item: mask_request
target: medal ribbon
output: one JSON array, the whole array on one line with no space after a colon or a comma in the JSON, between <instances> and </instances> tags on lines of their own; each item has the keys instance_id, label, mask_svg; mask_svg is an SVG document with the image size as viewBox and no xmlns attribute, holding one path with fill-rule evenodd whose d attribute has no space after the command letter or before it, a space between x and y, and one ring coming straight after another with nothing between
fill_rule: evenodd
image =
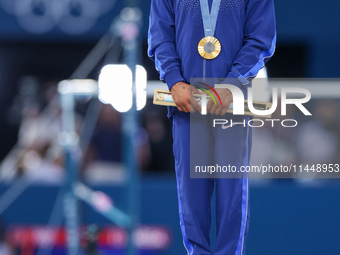
<instances>
[{"instance_id":1,"label":"medal ribbon","mask_svg":"<svg viewBox=\"0 0 340 255\"><path fill-rule=\"evenodd\" d=\"M211 12L209 12L209 7L208 0L200 0L200 2L202 17L204 29L205 36L211 36L213 37L214 35L218 17L220 5L221 0L213 0L212 5Z\"/></svg>"}]
</instances>

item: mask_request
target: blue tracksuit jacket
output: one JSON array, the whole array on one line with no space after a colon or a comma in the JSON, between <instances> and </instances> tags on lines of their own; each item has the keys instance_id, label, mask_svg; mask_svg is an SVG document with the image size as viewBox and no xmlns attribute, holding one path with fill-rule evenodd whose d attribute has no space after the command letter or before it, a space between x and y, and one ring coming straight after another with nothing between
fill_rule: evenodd
<instances>
[{"instance_id":1,"label":"blue tracksuit jacket","mask_svg":"<svg viewBox=\"0 0 340 255\"><path fill-rule=\"evenodd\" d=\"M148 41L149 45L148 52L149 57L153 60L162 80L167 83L169 90L176 82L183 81L189 83L191 78L203 78L203 71L206 78L218 78L219 82L232 83L244 90L273 54L276 42L275 18L273 0L221 0L220 8L215 33L215 37L221 42L222 50L218 57L212 60L204 60L199 54L197 48L199 42L204 36L203 25L199 0L152 0L150 13ZM201 165L226 165L230 164L238 168L249 163L251 140L251 128L240 125L225 130L212 128L199 118L195 122L191 121L188 114L179 111L175 108L171 108L170 113L173 120L174 153L176 162L176 170L181 228L185 246L189 254L211 254L209 234L211 221L210 206L213 187L216 191L216 240L215 255L240 255L245 253L244 245L248 229L248 179L190 179L190 145L202 148L209 148L199 158ZM190 130L194 126L200 144L195 144L195 139L191 140L194 136ZM229 115L236 121L248 120L248 117ZM211 9L212 0L208 0Z\"/></svg>"},{"instance_id":2,"label":"blue tracksuit jacket","mask_svg":"<svg viewBox=\"0 0 340 255\"><path fill-rule=\"evenodd\" d=\"M254 78L274 52L276 40L275 23L273 0L222 0L214 36L221 42L222 51L216 59L207 62L206 78L236 78L241 82L235 85L247 84L246 78ZM155 61L156 67L160 74L160 79L165 81L170 89L176 83L180 81L190 82L190 78L202 78L203 70L203 58L198 54L197 47L198 43L204 36L203 25L199 0L152 0L149 24L148 41L149 45L148 56ZM210 6L213 0L209 0Z\"/></svg>"}]
</instances>

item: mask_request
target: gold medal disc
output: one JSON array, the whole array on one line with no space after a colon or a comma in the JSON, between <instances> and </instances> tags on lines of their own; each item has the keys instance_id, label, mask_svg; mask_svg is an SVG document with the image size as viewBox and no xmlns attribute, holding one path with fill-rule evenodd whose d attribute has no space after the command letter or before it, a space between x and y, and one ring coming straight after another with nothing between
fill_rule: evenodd
<instances>
[{"instance_id":1,"label":"gold medal disc","mask_svg":"<svg viewBox=\"0 0 340 255\"><path fill-rule=\"evenodd\" d=\"M205 59L213 59L217 57L220 54L221 50L221 45L217 38L210 36L206 36L208 37L205 37L199 42L198 47L198 51L201 56Z\"/></svg>"}]
</instances>

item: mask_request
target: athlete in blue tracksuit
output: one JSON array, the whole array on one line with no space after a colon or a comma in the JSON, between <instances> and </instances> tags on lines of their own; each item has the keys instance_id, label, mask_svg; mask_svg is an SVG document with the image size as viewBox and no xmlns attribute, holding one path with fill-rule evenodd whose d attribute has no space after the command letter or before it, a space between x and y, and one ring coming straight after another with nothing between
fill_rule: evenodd
<instances>
[{"instance_id":1,"label":"athlete in blue tracksuit","mask_svg":"<svg viewBox=\"0 0 340 255\"><path fill-rule=\"evenodd\" d=\"M242 89L246 97L246 88L251 85L251 81L274 53L276 40L275 19L273 0L221 0L214 36L218 39L221 45L221 52L216 58L207 60L202 58L197 49L200 41L205 35L201 9L202 0L152 0L151 8L148 40L149 46L148 55L153 60L162 80L166 82L177 104L175 97L179 97L178 90L186 87L192 78L216 78L221 84L230 83ZM231 165L239 168L248 164L250 155L251 139L251 131L248 126L238 125L226 129L218 128L212 128L211 122L198 118L194 121L190 121L188 109L184 104L177 108L169 107L169 114L173 122L173 147L176 164L176 168L180 221L184 244L189 254L211 254L209 235L211 223L211 198L213 189L216 189L216 221L217 235L215 251L215 255L241 255L245 253L244 245L248 230L248 178L206 178L200 179L190 178L190 148L201 148L204 152L198 157L199 165ZM231 118L236 122L248 121L248 117L228 115L225 119ZM195 130L199 136L197 140L190 138L190 130ZM208 0L210 10L215 0ZM217 115L210 114L206 118L213 118ZM215 113L220 114L221 110Z\"/></svg>"}]
</instances>

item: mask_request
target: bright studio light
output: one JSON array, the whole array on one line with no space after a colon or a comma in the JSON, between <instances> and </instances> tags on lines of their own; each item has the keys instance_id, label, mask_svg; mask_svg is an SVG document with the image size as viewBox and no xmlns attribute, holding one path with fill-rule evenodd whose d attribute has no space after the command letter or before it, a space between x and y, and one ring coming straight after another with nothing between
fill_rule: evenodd
<instances>
[{"instance_id":1,"label":"bright studio light","mask_svg":"<svg viewBox=\"0 0 340 255\"><path fill-rule=\"evenodd\" d=\"M139 110L143 109L146 104L147 98L146 89L145 91L147 84L147 73L144 67L139 65L137 65L136 68L136 102L137 110Z\"/></svg>"},{"instance_id":2,"label":"bright studio light","mask_svg":"<svg viewBox=\"0 0 340 255\"><path fill-rule=\"evenodd\" d=\"M105 104L111 104L117 111L121 112L125 112L132 108L132 103L132 73L127 65L107 65L103 67L99 76L98 84L99 86L99 93L98 97L101 102ZM137 64L136 69L136 102L137 110L141 110L145 106L147 97L145 89L147 84L147 74L145 68Z\"/></svg>"},{"instance_id":3,"label":"bright studio light","mask_svg":"<svg viewBox=\"0 0 340 255\"><path fill-rule=\"evenodd\" d=\"M99 76L98 84L99 88L99 93L98 97L101 102L105 104L111 104L117 111L122 112L127 112L132 106L132 73L127 65L107 65L103 67Z\"/></svg>"}]
</instances>

